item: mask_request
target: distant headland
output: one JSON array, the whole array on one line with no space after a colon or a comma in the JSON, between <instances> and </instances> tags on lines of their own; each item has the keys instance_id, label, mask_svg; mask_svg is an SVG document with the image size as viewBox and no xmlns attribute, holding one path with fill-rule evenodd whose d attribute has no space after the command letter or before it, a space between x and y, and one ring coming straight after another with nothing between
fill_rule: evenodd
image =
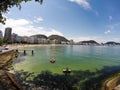
<instances>
[{"instance_id":1,"label":"distant headland","mask_svg":"<svg viewBox=\"0 0 120 90\"><path fill-rule=\"evenodd\" d=\"M63 36L57 35L51 35L47 37L47 36L42 34L38 34L30 36L19 36L18 34L14 33L12 33L12 28L9 27L5 28L5 30L4 37L2 31L0 31L0 45L5 44L5 43L8 44L17 44L15 43L20 44L61 44L65 45L63 44L70 45L107 45L109 46L120 45L120 44L119 42L111 41L104 43L99 43L94 40L90 40L84 41L74 42L74 40L70 39L72 40L69 40Z\"/></svg>"}]
</instances>

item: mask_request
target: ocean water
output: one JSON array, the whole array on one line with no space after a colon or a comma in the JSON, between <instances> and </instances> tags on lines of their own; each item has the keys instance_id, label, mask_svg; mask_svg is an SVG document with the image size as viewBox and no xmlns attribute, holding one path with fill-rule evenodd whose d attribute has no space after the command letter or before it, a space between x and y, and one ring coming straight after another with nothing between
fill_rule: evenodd
<instances>
[{"instance_id":1,"label":"ocean water","mask_svg":"<svg viewBox=\"0 0 120 90\"><path fill-rule=\"evenodd\" d=\"M17 70L22 70L30 72L40 73L42 71L52 71L50 72L55 73L62 74L62 70L67 67L71 69L72 70L85 70L96 71L96 69L99 70L106 66L115 66L120 65L120 46L84 46L74 45L72 46L46 46L28 47L22 49L25 50L34 50L34 54L32 57L31 52L32 51L27 51L27 55L22 57L22 60L18 62L15 63L14 68ZM50 58L53 57L57 60L56 61L55 63L50 63Z\"/></svg>"}]
</instances>

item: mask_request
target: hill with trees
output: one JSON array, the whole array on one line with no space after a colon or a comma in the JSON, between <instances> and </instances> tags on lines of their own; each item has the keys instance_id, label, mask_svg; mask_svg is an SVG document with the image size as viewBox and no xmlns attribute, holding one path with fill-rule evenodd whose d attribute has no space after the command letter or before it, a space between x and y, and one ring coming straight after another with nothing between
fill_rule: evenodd
<instances>
[{"instance_id":1,"label":"hill with trees","mask_svg":"<svg viewBox=\"0 0 120 90\"><path fill-rule=\"evenodd\" d=\"M112 41L108 42L106 42L105 45L120 45L120 43Z\"/></svg>"},{"instance_id":2,"label":"hill with trees","mask_svg":"<svg viewBox=\"0 0 120 90\"><path fill-rule=\"evenodd\" d=\"M38 35L33 35L30 37L42 38L48 39L48 37L42 34L36 34Z\"/></svg>"},{"instance_id":3,"label":"hill with trees","mask_svg":"<svg viewBox=\"0 0 120 90\"><path fill-rule=\"evenodd\" d=\"M48 39L53 40L66 41L64 42L68 41L65 37L57 35L52 35L48 37Z\"/></svg>"},{"instance_id":4,"label":"hill with trees","mask_svg":"<svg viewBox=\"0 0 120 90\"><path fill-rule=\"evenodd\" d=\"M99 45L99 43L93 40L88 40L90 41L81 41L80 44L85 45Z\"/></svg>"}]
</instances>

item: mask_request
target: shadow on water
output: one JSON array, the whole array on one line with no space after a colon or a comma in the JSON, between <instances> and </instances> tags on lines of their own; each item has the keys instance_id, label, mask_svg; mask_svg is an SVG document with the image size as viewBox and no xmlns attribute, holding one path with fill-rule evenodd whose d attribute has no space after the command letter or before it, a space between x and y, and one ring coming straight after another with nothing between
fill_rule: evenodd
<instances>
[{"instance_id":1,"label":"shadow on water","mask_svg":"<svg viewBox=\"0 0 120 90\"><path fill-rule=\"evenodd\" d=\"M16 53L15 59L13 63L13 64L21 62L25 60L25 56L24 58L25 55L22 53L21 53L17 54ZM18 51L18 50L15 51L18 53Z\"/></svg>"},{"instance_id":2,"label":"shadow on water","mask_svg":"<svg viewBox=\"0 0 120 90\"><path fill-rule=\"evenodd\" d=\"M101 90L102 83L104 80L112 75L113 75L118 72L120 72L120 66L104 66L106 67L102 67L104 68L100 70L96 70L96 72L92 72L88 70L84 71L78 70L80 71L72 71L71 74L67 75L67 76L63 74L62 75L56 74L51 73L53 72L47 71L43 71L39 74L36 76L34 76L34 73L32 73L26 72L22 70L23 71L19 71L15 73L16 79L21 83L25 90L29 90L31 88L37 90Z\"/></svg>"},{"instance_id":3,"label":"shadow on water","mask_svg":"<svg viewBox=\"0 0 120 90\"><path fill-rule=\"evenodd\" d=\"M13 63L14 64L19 63L25 61L25 56L28 54L20 53L19 55ZM34 55L33 51L31 56L35 56Z\"/></svg>"}]
</instances>

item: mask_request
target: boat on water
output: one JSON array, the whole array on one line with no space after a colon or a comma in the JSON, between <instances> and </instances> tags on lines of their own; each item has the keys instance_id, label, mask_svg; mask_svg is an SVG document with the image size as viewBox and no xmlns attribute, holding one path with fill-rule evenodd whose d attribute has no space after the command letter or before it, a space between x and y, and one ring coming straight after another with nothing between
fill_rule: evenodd
<instances>
[{"instance_id":1,"label":"boat on water","mask_svg":"<svg viewBox=\"0 0 120 90\"><path fill-rule=\"evenodd\" d=\"M67 68L64 68L63 71L63 73L67 74L71 73L71 69Z\"/></svg>"}]
</instances>

